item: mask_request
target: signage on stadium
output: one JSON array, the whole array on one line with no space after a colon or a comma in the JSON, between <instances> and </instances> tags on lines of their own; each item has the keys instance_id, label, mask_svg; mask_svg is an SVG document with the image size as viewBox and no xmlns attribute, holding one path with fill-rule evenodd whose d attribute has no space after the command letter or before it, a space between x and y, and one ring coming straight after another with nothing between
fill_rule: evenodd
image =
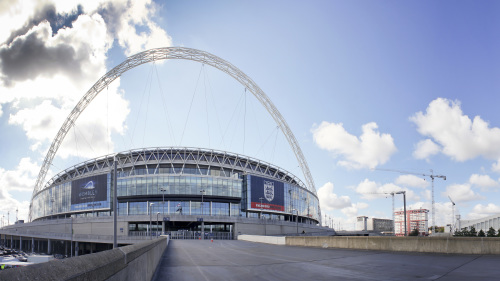
<instances>
[{"instance_id":1,"label":"signage on stadium","mask_svg":"<svg viewBox=\"0 0 500 281\"><path fill-rule=\"evenodd\" d=\"M107 174L98 175L76 180L71 183L71 210L82 210L95 209L108 208L109 204L107 201L108 197L108 193Z\"/></svg>"},{"instance_id":2,"label":"signage on stadium","mask_svg":"<svg viewBox=\"0 0 500 281\"><path fill-rule=\"evenodd\" d=\"M284 184L281 182L273 180L255 176L248 176L250 180L251 197L251 208L257 209L277 211L284 211Z\"/></svg>"}]
</instances>

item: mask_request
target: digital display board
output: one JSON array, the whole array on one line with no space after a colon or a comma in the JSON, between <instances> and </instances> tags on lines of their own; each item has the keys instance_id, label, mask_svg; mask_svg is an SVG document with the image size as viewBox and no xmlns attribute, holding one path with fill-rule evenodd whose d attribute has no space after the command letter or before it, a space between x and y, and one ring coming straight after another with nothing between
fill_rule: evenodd
<instances>
[{"instance_id":1,"label":"digital display board","mask_svg":"<svg viewBox=\"0 0 500 281\"><path fill-rule=\"evenodd\" d=\"M108 196L107 174L102 175L98 175L76 180L71 183L71 210L98 209L109 207L107 200Z\"/></svg>"},{"instance_id":2,"label":"digital display board","mask_svg":"<svg viewBox=\"0 0 500 281\"><path fill-rule=\"evenodd\" d=\"M251 208L257 209L279 211L284 211L284 183L277 181L260 177L253 176L249 176L250 180L251 192Z\"/></svg>"}]
</instances>

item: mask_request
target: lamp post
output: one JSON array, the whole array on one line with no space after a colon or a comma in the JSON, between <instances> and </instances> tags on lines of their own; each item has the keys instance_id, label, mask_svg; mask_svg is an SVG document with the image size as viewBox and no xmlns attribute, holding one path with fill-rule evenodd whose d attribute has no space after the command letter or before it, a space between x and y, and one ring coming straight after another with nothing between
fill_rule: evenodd
<instances>
[{"instance_id":1,"label":"lamp post","mask_svg":"<svg viewBox=\"0 0 500 281\"><path fill-rule=\"evenodd\" d=\"M164 218L165 214L164 210L165 204L164 196L166 189L164 187L161 187L160 190L162 193L162 215ZM165 228L165 223L162 219L162 234L164 234Z\"/></svg>"},{"instance_id":2,"label":"lamp post","mask_svg":"<svg viewBox=\"0 0 500 281\"><path fill-rule=\"evenodd\" d=\"M158 229L159 222L158 217L160 214L160 212L157 212L156 216L157 220L157 227ZM158 231L157 230L157 232L158 232ZM157 236L158 236L158 235L157 234Z\"/></svg>"},{"instance_id":3,"label":"lamp post","mask_svg":"<svg viewBox=\"0 0 500 281\"><path fill-rule=\"evenodd\" d=\"M204 207L203 209L204 201L203 202L204 196L203 198L205 191L204 189L200 191L201 195L202 202L201 200L202 217L204 214Z\"/></svg>"},{"instance_id":4,"label":"lamp post","mask_svg":"<svg viewBox=\"0 0 500 281\"><path fill-rule=\"evenodd\" d=\"M152 207L154 204L155 203L150 203L149 206L150 222L150 228L149 226L150 234L149 232L150 236L150 241L152 238Z\"/></svg>"},{"instance_id":5,"label":"lamp post","mask_svg":"<svg viewBox=\"0 0 500 281\"><path fill-rule=\"evenodd\" d=\"M292 214L293 216L293 211L297 212L296 213L296 219L297 231L297 235L298 233L298 210L296 209L292 209Z\"/></svg>"},{"instance_id":6,"label":"lamp post","mask_svg":"<svg viewBox=\"0 0 500 281\"><path fill-rule=\"evenodd\" d=\"M163 215L165 214L164 209L165 202L164 197L164 193L166 190L163 186L162 188L160 188L161 193L162 191L162 205L163 203L162 210L162 215Z\"/></svg>"},{"instance_id":7,"label":"lamp post","mask_svg":"<svg viewBox=\"0 0 500 281\"><path fill-rule=\"evenodd\" d=\"M204 240L204 222L203 218L204 212L204 207L203 196L205 192L204 188L203 190L200 190L202 202L201 200L202 219L201 224L201 239Z\"/></svg>"},{"instance_id":8,"label":"lamp post","mask_svg":"<svg viewBox=\"0 0 500 281\"><path fill-rule=\"evenodd\" d=\"M113 177L113 210L112 208L113 214L113 248L117 248L118 247L117 242L117 203L118 205L117 196L117 168L119 157L124 156L123 154L118 153L116 154L115 154L113 158L114 162Z\"/></svg>"},{"instance_id":9,"label":"lamp post","mask_svg":"<svg viewBox=\"0 0 500 281\"><path fill-rule=\"evenodd\" d=\"M262 197L259 198L260 202L260 218L263 219L262 214L262 202L264 198Z\"/></svg>"}]
</instances>

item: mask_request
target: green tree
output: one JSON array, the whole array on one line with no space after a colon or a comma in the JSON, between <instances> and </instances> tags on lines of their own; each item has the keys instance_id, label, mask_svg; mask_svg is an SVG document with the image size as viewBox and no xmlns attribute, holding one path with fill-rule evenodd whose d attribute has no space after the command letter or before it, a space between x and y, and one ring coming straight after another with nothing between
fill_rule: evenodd
<instances>
[{"instance_id":1,"label":"green tree","mask_svg":"<svg viewBox=\"0 0 500 281\"><path fill-rule=\"evenodd\" d=\"M497 234L498 237L500 237L500 229L499 227Z\"/></svg>"},{"instance_id":2,"label":"green tree","mask_svg":"<svg viewBox=\"0 0 500 281\"><path fill-rule=\"evenodd\" d=\"M488 230L486 235L488 236L486 237L494 237L496 236L496 232L494 228L492 227L490 227L489 230Z\"/></svg>"},{"instance_id":3,"label":"green tree","mask_svg":"<svg viewBox=\"0 0 500 281\"><path fill-rule=\"evenodd\" d=\"M469 236L474 237L478 236L477 235L477 232L474 226L471 226L471 228L469 232Z\"/></svg>"},{"instance_id":4,"label":"green tree","mask_svg":"<svg viewBox=\"0 0 500 281\"><path fill-rule=\"evenodd\" d=\"M462 236L466 237L470 236L470 232L468 228L467 227L463 227L461 233L462 231Z\"/></svg>"},{"instance_id":5,"label":"green tree","mask_svg":"<svg viewBox=\"0 0 500 281\"><path fill-rule=\"evenodd\" d=\"M413 229L410 233L409 236L418 236L419 234L419 232L417 228Z\"/></svg>"},{"instance_id":6,"label":"green tree","mask_svg":"<svg viewBox=\"0 0 500 281\"><path fill-rule=\"evenodd\" d=\"M457 229L457 231L456 229L453 235L454 236L459 237L463 236L463 232Z\"/></svg>"},{"instance_id":7,"label":"green tree","mask_svg":"<svg viewBox=\"0 0 500 281\"><path fill-rule=\"evenodd\" d=\"M478 233L478 237L485 237L485 232L481 229Z\"/></svg>"}]
</instances>

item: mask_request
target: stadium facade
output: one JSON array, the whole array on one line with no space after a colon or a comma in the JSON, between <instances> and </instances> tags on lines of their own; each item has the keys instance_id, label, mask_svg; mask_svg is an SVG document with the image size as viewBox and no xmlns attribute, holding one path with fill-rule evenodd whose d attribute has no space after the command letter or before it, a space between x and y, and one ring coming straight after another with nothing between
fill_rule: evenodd
<instances>
[{"instance_id":1,"label":"stadium facade","mask_svg":"<svg viewBox=\"0 0 500 281\"><path fill-rule=\"evenodd\" d=\"M162 231L187 229L200 231L200 226L191 220L173 225L169 223L169 217L177 215L219 217L240 217L284 221L298 221L302 223L319 224L319 212L317 195L307 189L300 179L280 168L257 159L221 151L192 148L155 148L128 151L119 153L117 180L118 216L125 217L159 215L162 220ZM45 188L33 196L32 209L33 221L57 218L111 216L114 155L90 160L63 171L48 181ZM128 232L145 230L149 227L142 222L129 221ZM223 225L213 220L210 224L219 228Z\"/></svg>"},{"instance_id":2,"label":"stadium facade","mask_svg":"<svg viewBox=\"0 0 500 281\"><path fill-rule=\"evenodd\" d=\"M320 224L320 213L318 197L298 178L286 170L257 159L224 151L197 148L170 147L166 148L148 148L132 150L89 160L67 169L50 179L43 188L34 195L32 201L32 222L8 226L1 230L4 244L29 251L56 252L67 255L72 247L82 254L111 248L113 236L113 201L114 160L117 159L117 199L118 241L121 245L134 243L163 233L179 239L235 239L239 234L280 235L312 234L326 231Z\"/></svg>"}]
</instances>

